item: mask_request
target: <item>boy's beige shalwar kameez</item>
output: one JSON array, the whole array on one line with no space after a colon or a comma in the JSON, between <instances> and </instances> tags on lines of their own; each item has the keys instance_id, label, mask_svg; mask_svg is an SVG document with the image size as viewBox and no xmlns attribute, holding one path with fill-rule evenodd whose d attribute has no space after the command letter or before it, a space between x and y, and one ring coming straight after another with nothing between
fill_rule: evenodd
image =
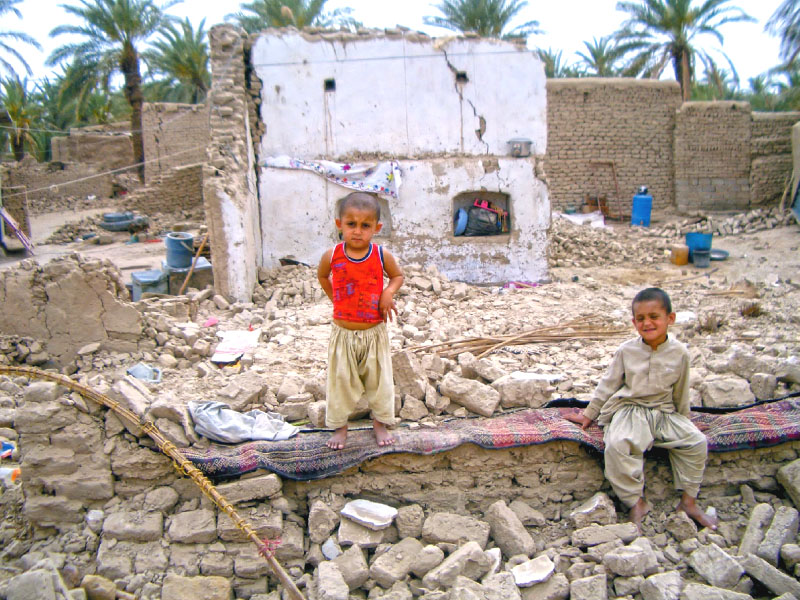
<instances>
[{"instance_id":1,"label":"boy's beige shalwar kameez","mask_svg":"<svg viewBox=\"0 0 800 600\"><path fill-rule=\"evenodd\" d=\"M697 497L704 472L707 454L707 439L689 419L689 358L686 346L669 336L655 351L640 338L628 340L618 348L606 373L595 390L593 399L584 411L584 415L604 426L605 458L605 474L621 501L631 508L643 495L644 477L644 452L654 446L668 449L676 488Z\"/></svg>"}]
</instances>

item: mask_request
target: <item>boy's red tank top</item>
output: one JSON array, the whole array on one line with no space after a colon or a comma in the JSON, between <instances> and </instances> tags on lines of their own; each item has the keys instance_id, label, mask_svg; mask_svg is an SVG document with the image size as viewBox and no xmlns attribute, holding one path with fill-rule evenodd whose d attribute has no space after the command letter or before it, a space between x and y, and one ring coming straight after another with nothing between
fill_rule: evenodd
<instances>
[{"instance_id":1,"label":"boy's red tank top","mask_svg":"<svg viewBox=\"0 0 800 600\"><path fill-rule=\"evenodd\" d=\"M382 247L372 243L368 252L362 259L351 259L345 254L344 243L339 243L333 250L330 264L332 276L334 318L345 321L371 323L383 322L379 308L380 297L383 290L383 254Z\"/></svg>"}]
</instances>

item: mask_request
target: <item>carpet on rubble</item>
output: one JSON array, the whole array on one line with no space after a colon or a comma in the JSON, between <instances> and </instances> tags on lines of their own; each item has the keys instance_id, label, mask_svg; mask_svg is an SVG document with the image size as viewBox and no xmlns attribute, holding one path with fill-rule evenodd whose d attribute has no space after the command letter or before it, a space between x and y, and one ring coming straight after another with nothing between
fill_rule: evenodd
<instances>
[{"instance_id":1,"label":"carpet on rubble","mask_svg":"<svg viewBox=\"0 0 800 600\"><path fill-rule=\"evenodd\" d=\"M213 443L207 449L187 448L180 450L186 458L207 476L216 479L236 476L259 469L265 469L292 480L312 480L336 475L363 462L386 454L397 453L432 454L453 449L462 444L471 443L486 449L499 449L539 444L556 441L573 441L598 451L603 451L602 429L594 423L586 432L563 417L569 412L578 413L582 402L559 400L550 408L525 409L488 418L453 419L433 428L422 426L418 428L398 427L393 431L397 440L393 446L378 447L371 428L350 430L345 449L331 450L325 445L331 431L302 431L294 437L283 441L254 441L231 445ZM767 447L800 439L800 399L787 398L726 412L692 412L691 419L707 437L710 452L721 452Z\"/></svg>"}]
</instances>

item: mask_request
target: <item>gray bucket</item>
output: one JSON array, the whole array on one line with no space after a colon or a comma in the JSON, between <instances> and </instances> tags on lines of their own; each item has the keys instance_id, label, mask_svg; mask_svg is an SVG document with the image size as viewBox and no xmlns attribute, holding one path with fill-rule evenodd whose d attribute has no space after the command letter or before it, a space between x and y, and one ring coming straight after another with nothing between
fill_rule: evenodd
<instances>
[{"instance_id":1,"label":"gray bucket","mask_svg":"<svg viewBox=\"0 0 800 600\"><path fill-rule=\"evenodd\" d=\"M711 249L695 249L693 253L693 258L694 266L700 268L706 268L710 266L710 259Z\"/></svg>"}]
</instances>

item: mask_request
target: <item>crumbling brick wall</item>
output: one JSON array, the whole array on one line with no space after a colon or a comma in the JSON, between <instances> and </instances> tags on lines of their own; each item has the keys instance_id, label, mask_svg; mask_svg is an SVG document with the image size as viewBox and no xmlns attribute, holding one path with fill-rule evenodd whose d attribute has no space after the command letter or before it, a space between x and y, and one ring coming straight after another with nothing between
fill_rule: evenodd
<instances>
[{"instance_id":1,"label":"crumbling brick wall","mask_svg":"<svg viewBox=\"0 0 800 600\"><path fill-rule=\"evenodd\" d=\"M130 121L110 124L70 129L69 135L51 138L51 158L53 162L78 163L91 164L96 166L98 170L109 170L132 165L134 161L130 132Z\"/></svg>"},{"instance_id":2,"label":"crumbling brick wall","mask_svg":"<svg viewBox=\"0 0 800 600\"><path fill-rule=\"evenodd\" d=\"M149 185L172 168L196 164L205 160L209 138L209 116L207 106L171 103L146 103L143 108L142 120L144 151L147 163L145 167L145 183Z\"/></svg>"},{"instance_id":3,"label":"crumbling brick wall","mask_svg":"<svg viewBox=\"0 0 800 600\"><path fill-rule=\"evenodd\" d=\"M607 161L614 161L623 213L630 214L632 197L640 185L648 185L656 207L666 207L674 204L672 140L676 112L681 103L679 86L674 82L620 79L588 78L584 79L552 79L547 82L548 141L545 168L549 182L551 203L555 209L582 205L586 195L607 195L612 212L616 190L613 170Z\"/></svg>"},{"instance_id":4,"label":"crumbling brick wall","mask_svg":"<svg viewBox=\"0 0 800 600\"><path fill-rule=\"evenodd\" d=\"M800 120L800 112L760 113L752 113L751 139L750 148L751 160L750 183L750 206L779 203L791 175L792 165L791 130L793 125Z\"/></svg>"},{"instance_id":5,"label":"crumbling brick wall","mask_svg":"<svg viewBox=\"0 0 800 600\"><path fill-rule=\"evenodd\" d=\"M203 163L198 163L172 168L163 172L158 179L128 195L123 204L125 210L132 210L147 214L194 209L203 209Z\"/></svg>"},{"instance_id":6,"label":"crumbling brick wall","mask_svg":"<svg viewBox=\"0 0 800 600\"><path fill-rule=\"evenodd\" d=\"M52 360L60 367L65 367L74 361L82 347L95 343L100 347L123 352L136 351L143 327L140 313L128 301L128 294L119 272L110 261L90 260L74 255L56 259L41 266L33 261L23 261L19 267L0 272L0 303L3 307L3 317L0 321L0 334L32 338L42 344L41 350L21 358L28 364L36 366Z\"/></svg>"},{"instance_id":7,"label":"crumbling brick wall","mask_svg":"<svg viewBox=\"0 0 800 600\"><path fill-rule=\"evenodd\" d=\"M750 201L749 181L750 175L751 106L745 102L689 102L683 104L678 112L675 133L675 190L677 207L682 210L704 209L708 210L731 209L747 209Z\"/></svg>"},{"instance_id":8,"label":"crumbling brick wall","mask_svg":"<svg viewBox=\"0 0 800 600\"><path fill-rule=\"evenodd\" d=\"M30 213L34 215L52 211L56 207L68 208L70 198L85 199L89 197L106 198L112 196L114 175L106 173L98 172L98 168L93 164L55 162L47 163L38 163L31 157L17 163L6 163L3 181L3 196L4 200L13 198L15 194L26 194ZM23 188L20 190L10 190L14 187Z\"/></svg>"}]
</instances>

